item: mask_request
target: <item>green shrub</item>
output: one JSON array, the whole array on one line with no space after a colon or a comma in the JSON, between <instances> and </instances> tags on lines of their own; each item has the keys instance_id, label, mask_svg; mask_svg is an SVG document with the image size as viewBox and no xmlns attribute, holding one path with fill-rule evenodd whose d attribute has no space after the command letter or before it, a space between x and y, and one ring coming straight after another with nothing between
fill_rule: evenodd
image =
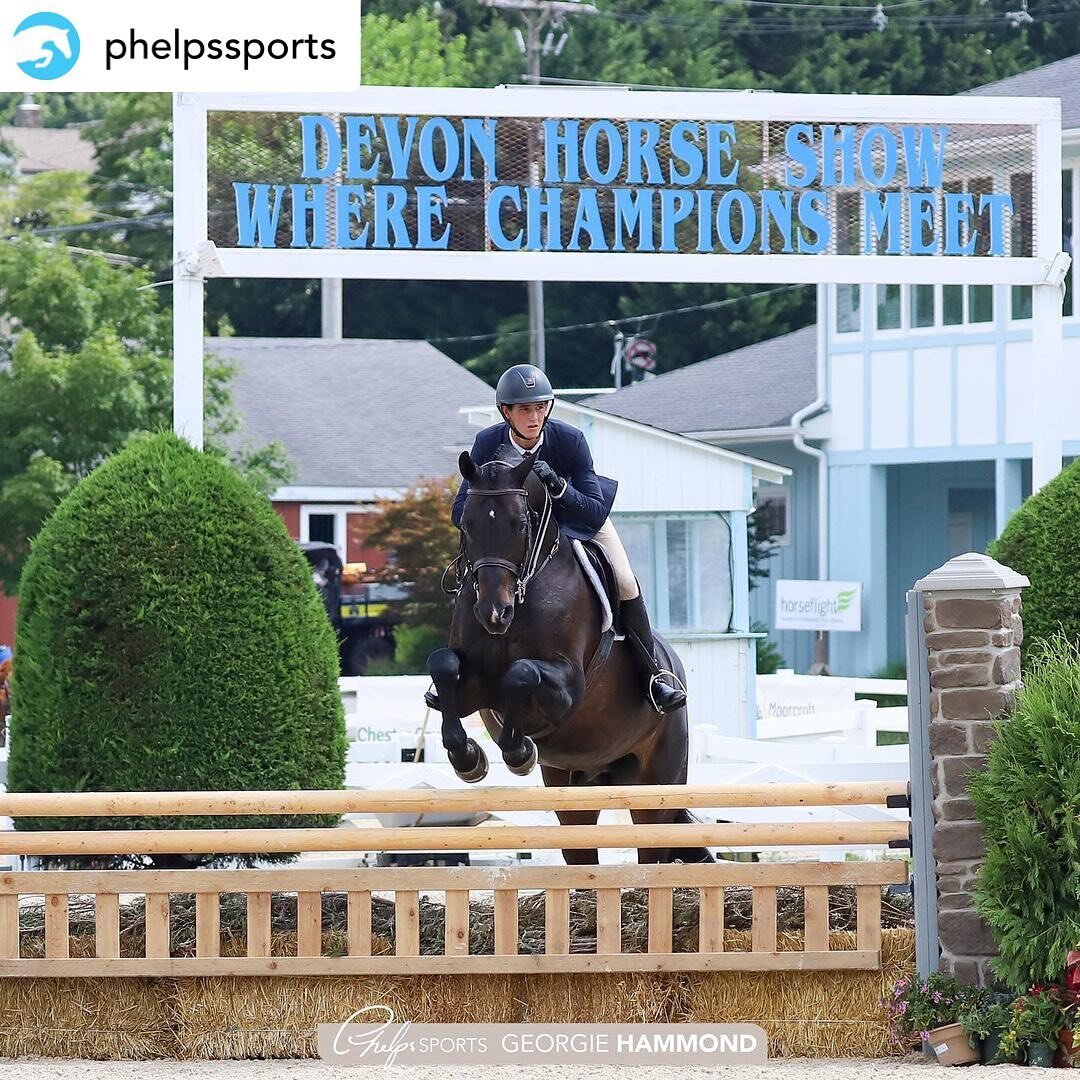
<instances>
[{"instance_id":1,"label":"green shrub","mask_svg":"<svg viewBox=\"0 0 1080 1080\"><path fill-rule=\"evenodd\" d=\"M339 788L344 780L345 732L339 691L337 645L304 557L269 504L225 464L164 433L139 440L98 467L66 497L37 536L21 582L17 635L20 659L13 686L9 790L16 792ZM335 815L231 818L79 819L20 818L19 829L139 828L333 825Z\"/></svg>"},{"instance_id":2,"label":"green shrub","mask_svg":"<svg viewBox=\"0 0 1080 1080\"><path fill-rule=\"evenodd\" d=\"M1006 984L1016 991L1058 979L1065 967L1067 953L1080 942L1080 647L1058 636L1046 643L1045 655L1035 660L1017 697L1012 717L1000 724L998 737L991 745L986 769L970 780L970 793L985 839L986 859L978 878L975 901L1001 948L993 967Z\"/></svg>"},{"instance_id":3,"label":"green shrub","mask_svg":"<svg viewBox=\"0 0 1080 1080\"><path fill-rule=\"evenodd\" d=\"M405 669L416 674L427 674L427 659L430 653L447 645L449 634L448 629L441 629L428 625L400 625L395 630L395 661Z\"/></svg>"},{"instance_id":4,"label":"green shrub","mask_svg":"<svg viewBox=\"0 0 1080 1080\"><path fill-rule=\"evenodd\" d=\"M1025 502L1011 517L1001 535L987 548L991 557L1029 578L1030 586L1023 593L1024 642L1022 647L1025 670L1042 645L1060 630L1071 640L1080 640L1080 546L1076 539L1080 532L1080 464L1079 460L1070 465Z\"/></svg>"},{"instance_id":5,"label":"green shrub","mask_svg":"<svg viewBox=\"0 0 1080 1080\"><path fill-rule=\"evenodd\" d=\"M756 655L756 674L773 674L779 669L785 666L785 662L777 647L768 637L755 639ZM751 627L751 631L755 633L767 633L768 628L763 624L754 622Z\"/></svg>"}]
</instances>

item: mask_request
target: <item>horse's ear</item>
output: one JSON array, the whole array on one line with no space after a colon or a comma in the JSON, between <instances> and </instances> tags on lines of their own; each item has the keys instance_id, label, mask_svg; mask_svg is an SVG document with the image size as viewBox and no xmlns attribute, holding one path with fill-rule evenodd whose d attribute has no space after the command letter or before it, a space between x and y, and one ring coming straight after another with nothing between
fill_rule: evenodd
<instances>
[{"instance_id":1,"label":"horse's ear","mask_svg":"<svg viewBox=\"0 0 1080 1080\"><path fill-rule=\"evenodd\" d=\"M532 468L533 458L524 458L519 464L514 467L511 474L513 483L519 487L523 487Z\"/></svg>"},{"instance_id":2,"label":"horse's ear","mask_svg":"<svg viewBox=\"0 0 1080 1080\"><path fill-rule=\"evenodd\" d=\"M459 458L459 469L462 476L465 480L472 480L476 474L476 468L468 451L463 451Z\"/></svg>"}]
</instances>

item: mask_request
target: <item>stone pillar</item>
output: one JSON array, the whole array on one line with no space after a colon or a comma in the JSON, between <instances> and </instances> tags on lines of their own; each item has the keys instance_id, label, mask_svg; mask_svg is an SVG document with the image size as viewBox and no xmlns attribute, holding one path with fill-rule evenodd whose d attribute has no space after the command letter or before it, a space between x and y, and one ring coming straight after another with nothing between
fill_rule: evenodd
<instances>
[{"instance_id":1,"label":"stone pillar","mask_svg":"<svg viewBox=\"0 0 1080 1080\"><path fill-rule=\"evenodd\" d=\"M924 614L930 687L929 720L930 774L934 823L933 848L937 879L940 968L973 985L986 985L992 978L987 961L998 951L987 927L974 909L972 897L975 875L984 853L981 831L967 793L967 773L984 766L986 751L993 737L994 720L1010 710L1020 679L1020 645L1023 637L1020 590L1029 584L1027 578L983 555L970 553L956 557L915 584L914 589L924 594Z\"/></svg>"}]
</instances>

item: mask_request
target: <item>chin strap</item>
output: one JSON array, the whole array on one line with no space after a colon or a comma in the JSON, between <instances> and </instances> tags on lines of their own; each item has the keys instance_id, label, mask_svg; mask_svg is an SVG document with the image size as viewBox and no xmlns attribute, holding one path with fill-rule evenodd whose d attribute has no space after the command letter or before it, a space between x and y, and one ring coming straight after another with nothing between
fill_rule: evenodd
<instances>
[{"instance_id":1,"label":"chin strap","mask_svg":"<svg viewBox=\"0 0 1080 1080\"><path fill-rule=\"evenodd\" d=\"M504 410L504 406L498 406L500 414L511 430L522 442L526 441L527 437L517 430ZM549 403L549 407L537 439L538 441L543 435L547 421L554 407L554 401Z\"/></svg>"}]
</instances>

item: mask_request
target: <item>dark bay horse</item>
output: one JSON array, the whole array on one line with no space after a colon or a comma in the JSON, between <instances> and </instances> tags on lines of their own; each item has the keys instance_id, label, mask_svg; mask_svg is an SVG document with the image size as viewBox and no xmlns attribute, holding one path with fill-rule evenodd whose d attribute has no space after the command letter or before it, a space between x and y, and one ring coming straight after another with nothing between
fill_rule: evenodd
<instances>
[{"instance_id":1,"label":"dark bay horse","mask_svg":"<svg viewBox=\"0 0 1080 1080\"><path fill-rule=\"evenodd\" d=\"M527 775L538 761L546 786L649 784L684 784L687 776L688 728L685 707L662 717L646 699L628 644L617 641L587 687L585 674L601 640L602 608L567 538L560 536L548 491L533 474L528 459L515 466L498 460L476 467L466 451L459 459L460 471L470 485L462 518L464 568L452 618L449 646L431 653L427 664L439 698L443 741L454 769L465 781L478 782L487 775L488 763L482 747L466 735L460 718L477 711L514 774ZM639 862L713 861L705 848L638 849ZM685 809L631 810L635 824L694 821ZM660 635L655 636L660 661L686 683L681 661ZM596 824L600 811L557 812L561 824ZM596 850L563 850L567 863L597 863Z\"/></svg>"}]
</instances>

